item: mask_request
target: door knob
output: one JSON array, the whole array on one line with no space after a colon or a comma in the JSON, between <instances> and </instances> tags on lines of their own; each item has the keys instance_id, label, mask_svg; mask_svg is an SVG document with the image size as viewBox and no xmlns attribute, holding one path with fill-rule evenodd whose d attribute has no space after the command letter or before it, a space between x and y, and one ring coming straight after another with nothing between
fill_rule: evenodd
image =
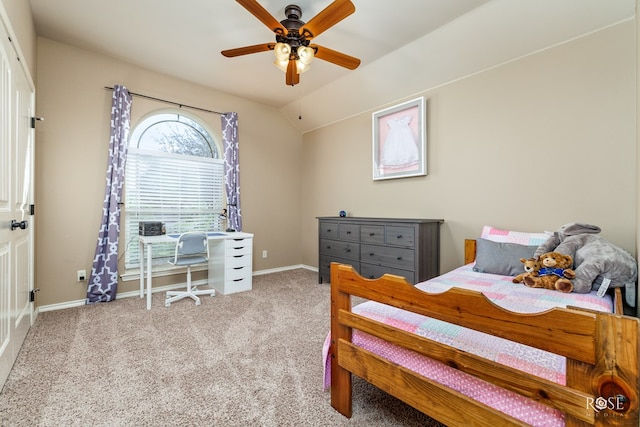
<instances>
[{"instance_id":1,"label":"door knob","mask_svg":"<svg viewBox=\"0 0 640 427\"><path fill-rule=\"evenodd\" d=\"M18 222L19 221L13 220L11 222L11 231L16 230L14 229L19 228L23 230L27 228L28 227L28 223L26 220Z\"/></svg>"}]
</instances>

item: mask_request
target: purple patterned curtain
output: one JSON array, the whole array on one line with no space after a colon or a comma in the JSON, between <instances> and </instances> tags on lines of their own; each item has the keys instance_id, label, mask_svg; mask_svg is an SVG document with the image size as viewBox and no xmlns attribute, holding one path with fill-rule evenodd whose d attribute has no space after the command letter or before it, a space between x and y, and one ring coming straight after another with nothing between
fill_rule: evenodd
<instances>
[{"instance_id":1,"label":"purple patterned curtain","mask_svg":"<svg viewBox=\"0 0 640 427\"><path fill-rule=\"evenodd\" d=\"M222 127L222 134L224 145L225 179L225 184L228 207L228 227L237 231L242 231L242 226L240 202L239 163L238 117L237 112L228 112L221 115Z\"/></svg>"},{"instance_id":2,"label":"purple patterned curtain","mask_svg":"<svg viewBox=\"0 0 640 427\"><path fill-rule=\"evenodd\" d=\"M111 118L111 130L109 146L109 162L106 175L106 188L101 227L100 227L95 255L88 285L86 304L113 301L116 296L118 280L118 249L120 226L120 206L130 123L130 117L132 96L125 87L116 85L113 91Z\"/></svg>"}]
</instances>

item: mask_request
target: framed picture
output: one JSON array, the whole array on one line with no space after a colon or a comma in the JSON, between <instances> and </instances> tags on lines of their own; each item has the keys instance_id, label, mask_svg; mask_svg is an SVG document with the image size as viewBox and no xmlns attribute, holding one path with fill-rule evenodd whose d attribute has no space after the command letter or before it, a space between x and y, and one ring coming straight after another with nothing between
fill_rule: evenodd
<instances>
[{"instance_id":1,"label":"framed picture","mask_svg":"<svg viewBox=\"0 0 640 427\"><path fill-rule=\"evenodd\" d=\"M425 103L424 96L374 113L372 117L373 133L373 179L377 180L399 178L426 175L426 126Z\"/></svg>"}]
</instances>

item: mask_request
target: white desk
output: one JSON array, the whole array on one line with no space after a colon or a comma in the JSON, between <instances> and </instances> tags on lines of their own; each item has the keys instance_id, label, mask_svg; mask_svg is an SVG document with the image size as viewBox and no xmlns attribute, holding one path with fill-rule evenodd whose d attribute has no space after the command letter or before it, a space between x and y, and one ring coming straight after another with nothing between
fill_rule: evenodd
<instances>
[{"instance_id":1,"label":"white desk","mask_svg":"<svg viewBox=\"0 0 640 427\"><path fill-rule=\"evenodd\" d=\"M170 242L176 242L179 235L177 233L157 236L139 236L140 254L140 297L144 298L145 254L146 247L146 279L147 309L151 310L152 278L152 248L153 244ZM229 241L238 241L248 239L248 247L252 245L253 234L241 232L208 232L208 237L210 249L209 278L209 283L219 283L225 281L220 279L213 280L212 275L212 266L225 265L227 256L225 248L232 248L234 245L228 245ZM248 270L250 275L251 266L250 262L252 255L250 248L248 254L245 251L244 255L248 255L249 266ZM217 275L224 274L224 270Z\"/></svg>"}]
</instances>

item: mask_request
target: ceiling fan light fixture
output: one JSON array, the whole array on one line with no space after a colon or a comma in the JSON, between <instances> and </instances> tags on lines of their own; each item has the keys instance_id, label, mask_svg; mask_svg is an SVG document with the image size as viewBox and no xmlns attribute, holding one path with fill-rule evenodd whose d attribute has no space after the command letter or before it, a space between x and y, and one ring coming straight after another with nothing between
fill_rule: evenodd
<instances>
[{"instance_id":1,"label":"ceiling fan light fixture","mask_svg":"<svg viewBox=\"0 0 640 427\"><path fill-rule=\"evenodd\" d=\"M283 61L288 61L290 58L291 52L292 50L290 45L286 43L280 42L275 45L274 49L274 53L276 58L276 61L282 62Z\"/></svg>"},{"instance_id":2,"label":"ceiling fan light fixture","mask_svg":"<svg viewBox=\"0 0 640 427\"><path fill-rule=\"evenodd\" d=\"M296 65L297 73L300 74L301 74L309 70L311 67L310 65L306 64L300 60L296 60Z\"/></svg>"},{"instance_id":3,"label":"ceiling fan light fixture","mask_svg":"<svg viewBox=\"0 0 640 427\"><path fill-rule=\"evenodd\" d=\"M275 18L256 0L236 0L242 6L270 29L275 35L275 43L266 43L225 50L220 53L226 57L233 57L273 50L275 57L275 65L286 74L285 83L292 86L298 84L300 80L299 75L309 69L314 57L352 70L360 66L360 60L340 52L316 45L309 46L310 41L356 11L351 0L333 0L327 7L317 14L306 23L300 19L302 15L302 8L297 5L290 5L285 8L286 20L279 21Z\"/></svg>"},{"instance_id":4,"label":"ceiling fan light fixture","mask_svg":"<svg viewBox=\"0 0 640 427\"><path fill-rule=\"evenodd\" d=\"M311 48L307 46L301 46L297 49L298 61L301 62L306 65L309 65L314 58L314 50Z\"/></svg>"},{"instance_id":5,"label":"ceiling fan light fixture","mask_svg":"<svg viewBox=\"0 0 640 427\"><path fill-rule=\"evenodd\" d=\"M287 70L289 59L284 60L280 60L276 59L273 64L282 71L286 73L287 71Z\"/></svg>"}]
</instances>

